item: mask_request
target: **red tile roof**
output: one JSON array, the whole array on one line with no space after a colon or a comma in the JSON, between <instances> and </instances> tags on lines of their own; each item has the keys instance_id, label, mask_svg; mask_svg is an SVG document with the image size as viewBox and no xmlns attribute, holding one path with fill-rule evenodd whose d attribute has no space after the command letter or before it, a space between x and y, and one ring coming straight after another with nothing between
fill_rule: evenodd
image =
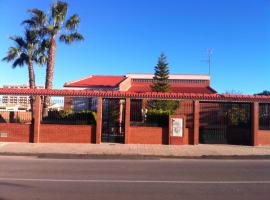
<instances>
[{"instance_id":1,"label":"red tile roof","mask_svg":"<svg viewBox=\"0 0 270 200\"><path fill-rule=\"evenodd\" d=\"M188 86L177 84L171 84L171 92L176 93L192 93L209 94L213 94L217 93L215 90L210 87L206 85ZM140 93L147 92L151 92L151 83L139 83L133 82L131 87L130 87L128 91L131 92L136 92Z\"/></svg>"},{"instance_id":2,"label":"red tile roof","mask_svg":"<svg viewBox=\"0 0 270 200\"><path fill-rule=\"evenodd\" d=\"M67 83L65 83L64 87L73 87L90 88L94 90L98 90L98 88L103 88L103 90L106 90L106 88L114 88L119 87L120 83L127 79L127 77L125 76L90 76L76 81L72 81ZM201 84L180 83L176 83L172 82L171 85L171 92L178 93L193 93L208 94L212 94L217 93L216 91L209 86L209 82ZM140 93L147 92L151 92L151 85L152 83L148 81L144 82L132 81L131 84L130 88L127 90L130 92L136 92Z\"/></svg>"},{"instance_id":3,"label":"red tile roof","mask_svg":"<svg viewBox=\"0 0 270 200\"><path fill-rule=\"evenodd\" d=\"M124 76L100 76L96 75L94 76L90 76L86 78L75 81L69 82L64 84L64 87L117 87L122 81L126 79L126 77Z\"/></svg>"}]
</instances>

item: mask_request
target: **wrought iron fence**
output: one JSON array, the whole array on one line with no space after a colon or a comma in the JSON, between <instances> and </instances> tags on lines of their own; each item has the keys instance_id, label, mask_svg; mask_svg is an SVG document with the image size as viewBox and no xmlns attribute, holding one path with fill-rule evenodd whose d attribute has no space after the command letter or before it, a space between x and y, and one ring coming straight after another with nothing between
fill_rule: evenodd
<instances>
[{"instance_id":1,"label":"wrought iron fence","mask_svg":"<svg viewBox=\"0 0 270 200\"><path fill-rule=\"evenodd\" d=\"M48 107L48 111L46 115L42 114L42 123L45 124L61 124L82 125L86 125L95 124L96 119L96 115L95 110L96 112L96 104L92 103L96 100L92 98L80 97L51 97L49 103Z\"/></svg>"},{"instance_id":2,"label":"wrought iron fence","mask_svg":"<svg viewBox=\"0 0 270 200\"><path fill-rule=\"evenodd\" d=\"M239 103L207 102L201 102L200 105L200 133L199 137L200 143L213 143L238 144L251 145L251 105L247 103Z\"/></svg>"},{"instance_id":3,"label":"wrought iron fence","mask_svg":"<svg viewBox=\"0 0 270 200\"><path fill-rule=\"evenodd\" d=\"M181 105L180 101L176 100L157 100L137 99L131 99L130 118L130 125L133 126L143 126L164 127L168 127L169 117L169 115L174 114L180 114L181 109Z\"/></svg>"},{"instance_id":4,"label":"wrought iron fence","mask_svg":"<svg viewBox=\"0 0 270 200\"><path fill-rule=\"evenodd\" d=\"M259 129L262 130L270 130L270 104L268 103L260 103L259 106Z\"/></svg>"}]
</instances>

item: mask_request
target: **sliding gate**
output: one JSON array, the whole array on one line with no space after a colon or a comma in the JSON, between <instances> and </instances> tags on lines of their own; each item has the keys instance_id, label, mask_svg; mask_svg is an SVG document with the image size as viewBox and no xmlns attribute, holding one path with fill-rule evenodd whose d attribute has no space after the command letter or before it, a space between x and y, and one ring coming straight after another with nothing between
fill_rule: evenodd
<instances>
[{"instance_id":1,"label":"sliding gate","mask_svg":"<svg viewBox=\"0 0 270 200\"><path fill-rule=\"evenodd\" d=\"M111 98L104 98L102 104L102 128L101 141L104 142L120 143L124 143L125 127L125 99Z\"/></svg>"},{"instance_id":2,"label":"sliding gate","mask_svg":"<svg viewBox=\"0 0 270 200\"><path fill-rule=\"evenodd\" d=\"M247 103L237 103L209 102L200 102L200 123L199 142L205 144L224 144L247 145L251 145L252 140L251 133L251 104Z\"/></svg>"}]
</instances>

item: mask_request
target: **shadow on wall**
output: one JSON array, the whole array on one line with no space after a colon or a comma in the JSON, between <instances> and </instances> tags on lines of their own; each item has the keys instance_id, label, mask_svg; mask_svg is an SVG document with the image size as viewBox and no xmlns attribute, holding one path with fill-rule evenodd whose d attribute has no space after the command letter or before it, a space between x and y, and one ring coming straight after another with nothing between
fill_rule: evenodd
<instances>
[{"instance_id":1,"label":"shadow on wall","mask_svg":"<svg viewBox=\"0 0 270 200\"><path fill-rule=\"evenodd\" d=\"M2 115L1 113L0 116L0 123L7 123L7 122L3 116ZM1 200L1 199L0 198L0 200Z\"/></svg>"},{"instance_id":2,"label":"shadow on wall","mask_svg":"<svg viewBox=\"0 0 270 200\"><path fill-rule=\"evenodd\" d=\"M169 131L168 128L164 128L163 126L162 131L162 144L168 144Z\"/></svg>"},{"instance_id":3,"label":"shadow on wall","mask_svg":"<svg viewBox=\"0 0 270 200\"><path fill-rule=\"evenodd\" d=\"M96 127L97 126L93 125L91 127L91 143L96 143Z\"/></svg>"}]
</instances>

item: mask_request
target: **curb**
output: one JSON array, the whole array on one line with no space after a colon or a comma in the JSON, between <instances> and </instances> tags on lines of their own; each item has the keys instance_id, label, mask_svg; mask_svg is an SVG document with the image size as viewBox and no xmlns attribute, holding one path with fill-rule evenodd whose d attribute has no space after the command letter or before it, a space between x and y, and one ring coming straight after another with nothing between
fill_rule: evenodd
<instances>
[{"instance_id":1,"label":"curb","mask_svg":"<svg viewBox=\"0 0 270 200\"><path fill-rule=\"evenodd\" d=\"M208 160L206 159L225 160L239 160L237 159L246 160L251 160L249 159L255 160L270 159L270 155L207 155L193 156L189 156L159 155L145 155L135 154L131 155L121 154L71 154L49 153L20 153L6 152L4 153L0 153L0 156L23 156L36 157L42 159L101 159L128 160L150 160L171 159L203 159Z\"/></svg>"}]
</instances>

